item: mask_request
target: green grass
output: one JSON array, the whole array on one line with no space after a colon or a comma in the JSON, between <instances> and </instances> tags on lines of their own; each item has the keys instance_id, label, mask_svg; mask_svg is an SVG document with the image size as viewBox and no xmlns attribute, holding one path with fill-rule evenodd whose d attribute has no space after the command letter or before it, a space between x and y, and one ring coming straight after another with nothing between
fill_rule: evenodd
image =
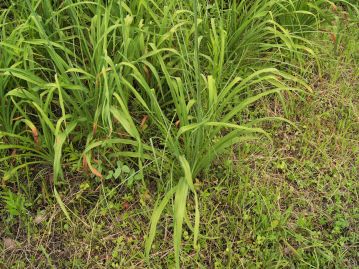
<instances>
[{"instance_id":1,"label":"green grass","mask_svg":"<svg viewBox=\"0 0 359 269\"><path fill-rule=\"evenodd\" d=\"M357 239L358 117L358 51L357 46L358 6L339 0L335 5L325 1L188 1L28 1L3 3L0 13L0 106L0 174L2 178L0 235L4 241L0 263L6 268L165 268L169 267L230 268L352 268L357 266Z\"/></svg>"}]
</instances>

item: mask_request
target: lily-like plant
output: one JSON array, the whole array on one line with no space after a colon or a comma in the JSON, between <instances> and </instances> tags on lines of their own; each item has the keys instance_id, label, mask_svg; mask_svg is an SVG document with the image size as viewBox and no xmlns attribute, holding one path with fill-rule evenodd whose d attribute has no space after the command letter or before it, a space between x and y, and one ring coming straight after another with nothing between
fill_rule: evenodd
<instances>
[{"instance_id":1,"label":"lily-like plant","mask_svg":"<svg viewBox=\"0 0 359 269\"><path fill-rule=\"evenodd\" d=\"M251 140L272 137L260 126L263 121L279 120L291 124L283 118L260 118L245 120L242 113L255 105L257 101L270 95L277 95L285 108L285 92L301 93L312 91L300 75L309 58L315 58L307 33L316 29L322 18L317 11L330 1L278 0L217 0L213 1L201 0L186 1L150 0L66 0L62 1L40 0L21 0L8 3L0 11L0 142L1 164L15 157L17 164L9 172L0 166L4 184L12 180L12 176L25 167L44 166L51 170L53 177L54 193L58 202L70 221L71 217L55 189L60 185L72 184L63 171L70 167L80 171L86 167L99 178L104 178L92 162L94 153L115 163L119 158L132 160L146 185L146 162L155 162L159 178L167 191L155 205L144 250L148 258L160 219L168 204L173 200L173 235L176 263L179 268L182 227L185 222L193 232L193 247L198 249L200 218L197 189L194 182L202 177L215 159L235 144L246 143ZM194 199L195 209L193 220L187 216L188 199ZM148 124L148 129L143 128L144 119Z\"/></svg>"}]
</instances>

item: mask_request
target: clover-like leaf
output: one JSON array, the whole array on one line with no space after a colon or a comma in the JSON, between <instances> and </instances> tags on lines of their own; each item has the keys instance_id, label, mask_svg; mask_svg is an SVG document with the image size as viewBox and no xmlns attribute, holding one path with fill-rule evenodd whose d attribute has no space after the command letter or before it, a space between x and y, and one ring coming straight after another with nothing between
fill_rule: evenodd
<instances>
[{"instance_id":1,"label":"clover-like leaf","mask_svg":"<svg viewBox=\"0 0 359 269\"><path fill-rule=\"evenodd\" d=\"M106 179L111 179L112 178L114 173L113 170L110 170L107 176L106 175Z\"/></svg>"},{"instance_id":2,"label":"clover-like leaf","mask_svg":"<svg viewBox=\"0 0 359 269\"><path fill-rule=\"evenodd\" d=\"M118 166L113 174L113 176L115 179L119 179L118 178L120 175L122 171L120 165L119 168Z\"/></svg>"},{"instance_id":3,"label":"clover-like leaf","mask_svg":"<svg viewBox=\"0 0 359 269\"><path fill-rule=\"evenodd\" d=\"M127 165L123 165L125 166L122 166L122 172L126 173L126 174L130 173L131 170L130 169Z\"/></svg>"}]
</instances>

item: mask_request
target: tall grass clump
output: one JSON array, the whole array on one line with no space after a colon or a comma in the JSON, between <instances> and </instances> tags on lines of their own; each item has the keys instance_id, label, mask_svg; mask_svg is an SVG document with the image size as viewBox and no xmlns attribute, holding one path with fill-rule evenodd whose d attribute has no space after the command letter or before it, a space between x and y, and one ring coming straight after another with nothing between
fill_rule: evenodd
<instances>
[{"instance_id":1,"label":"tall grass clump","mask_svg":"<svg viewBox=\"0 0 359 269\"><path fill-rule=\"evenodd\" d=\"M132 163L146 184L146 164L156 164L158 181L167 191L154 207L145 250L148 257L156 232L156 226L168 204L173 201L173 237L176 265L180 265L180 249L183 221L193 232L193 247L198 249L200 219L197 192L194 182L208 169L215 158L233 145L260 138L272 139L261 126L262 121L275 120L287 121L281 118L259 118L247 121L241 116L244 111L266 96L277 94L285 107L285 92L299 93L312 91L302 77L307 60L316 57L310 47L314 44L306 37L310 32L315 31L323 18L319 12L322 5L330 5L329 1L284 0L214 1L93 0L89 1L73 0L56 1L46 0L17 0L2 3L0 13L0 106L0 128L2 165L13 159L11 170L1 165L2 185L12 184L14 176L26 169L36 172L37 167L48 170L53 176L52 186L57 199L66 214L70 218L55 188L71 185L71 174L88 169L102 181L103 176L94 163L94 156L110 164L122 158ZM193 214L186 211L188 199L194 200L195 208ZM142 128L145 121L149 128Z\"/></svg>"}]
</instances>

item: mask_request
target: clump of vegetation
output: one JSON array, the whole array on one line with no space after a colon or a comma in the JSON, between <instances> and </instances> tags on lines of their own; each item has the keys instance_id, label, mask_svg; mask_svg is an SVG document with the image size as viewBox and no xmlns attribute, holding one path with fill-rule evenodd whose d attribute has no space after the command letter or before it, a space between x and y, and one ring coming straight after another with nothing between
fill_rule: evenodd
<instances>
[{"instance_id":1,"label":"clump of vegetation","mask_svg":"<svg viewBox=\"0 0 359 269\"><path fill-rule=\"evenodd\" d=\"M359 14L356 5L346 2L286 0L246 1L151 1L100 0L92 1L69 0L61 1L7 1L1 6L0 77L0 170L6 210L10 215L9 223L17 216L23 217L31 203L26 205L22 191L34 201L42 200L52 204L55 200L67 220L66 225L74 225L80 214L68 207L62 194L76 186L74 179L80 178L79 196L101 185L107 197L113 197L120 186L126 186L129 197L134 188L144 189L148 196L154 182L158 198L152 209L144 249L148 263L160 220L170 211L173 221L170 231L173 239L174 263L180 268L180 253L183 237L187 240L191 231L192 250L200 254L201 225L199 188L215 161L226 155L234 148L246 147L257 141L277 142L267 127L278 122L286 126L296 126L290 118L293 108L292 97L305 98L313 93L308 75L315 71L322 77L322 65L317 53L317 44L312 38L313 34L341 16L346 20ZM254 106L272 99L278 100L283 115L265 115ZM340 51L342 25L338 23L329 34L334 46L334 54ZM336 231L341 231L350 225L342 219L337 219ZM278 171L287 170L286 161L276 163ZM267 238L259 234L255 240L260 246ZM127 209L130 205L112 205L107 208ZM41 250L50 265L50 257L42 246ZM273 220L271 224L273 229L280 223ZM116 249L120 248L121 242L116 242Z\"/></svg>"}]
</instances>

